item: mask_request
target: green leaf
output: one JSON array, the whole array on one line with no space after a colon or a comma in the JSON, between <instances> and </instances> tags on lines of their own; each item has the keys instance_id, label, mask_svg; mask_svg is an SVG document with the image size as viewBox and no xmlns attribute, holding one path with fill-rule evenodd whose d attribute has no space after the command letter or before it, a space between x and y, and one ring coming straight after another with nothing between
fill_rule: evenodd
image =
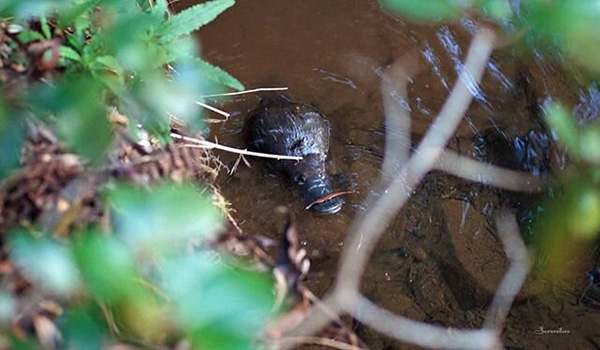
<instances>
[{"instance_id":1,"label":"green leaf","mask_svg":"<svg viewBox=\"0 0 600 350\"><path fill-rule=\"evenodd\" d=\"M572 155L579 157L579 131L574 118L561 104L553 103L546 109L545 118L546 122L549 126L557 135L560 141Z\"/></svg>"},{"instance_id":2,"label":"green leaf","mask_svg":"<svg viewBox=\"0 0 600 350\"><path fill-rule=\"evenodd\" d=\"M455 20L459 18L464 10L471 6L471 0L426 0L422 1L408 0L380 0L384 8L396 15L403 17L405 16L414 20L433 21L442 21Z\"/></svg>"},{"instance_id":3,"label":"green leaf","mask_svg":"<svg viewBox=\"0 0 600 350\"><path fill-rule=\"evenodd\" d=\"M216 83L239 91L244 89L244 85L228 73L220 68L212 65L205 61L201 59L197 59L195 62L199 67L205 75L206 79L211 80Z\"/></svg>"},{"instance_id":4,"label":"green leaf","mask_svg":"<svg viewBox=\"0 0 600 350\"><path fill-rule=\"evenodd\" d=\"M80 74L66 74L60 83L55 86L43 86L29 94L28 101L33 106L37 108L36 112L39 116L44 117L51 114L55 116L57 121L55 127L60 137L76 152L93 162L97 162L102 159L105 154L112 137L112 133L107 117L106 108L104 104L101 86L90 77Z\"/></svg>"},{"instance_id":5,"label":"green leaf","mask_svg":"<svg viewBox=\"0 0 600 350\"><path fill-rule=\"evenodd\" d=\"M99 232L92 231L85 234L74 244L74 252L76 260L84 280L87 286L93 294L103 300L110 302L117 302L128 298L135 297L140 287L136 282L138 275L133 255L125 245L111 237L105 237Z\"/></svg>"},{"instance_id":6,"label":"green leaf","mask_svg":"<svg viewBox=\"0 0 600 350\"><path fill-rule=\"evenodd\" d=\"M59 51L60 57L66 58L75 61L80 61L81 57L79 53L70 47L66 46L60 46Z\"/></svg>"},{"instance_id":7,"label":"green leaf","mask_svg":"<svg viewBox=\"0 0 600 350\"><path fill-rule=\"evenodd\" d=\"M67 310L65 314L59 317L56 324L60 327L65 339L66 349L79 349L100 350L102 347L102 339L106 332L105 328L99 322L103 317L97 309L90 306L85 307L71 308Z\"/></svg>"},{"instance_id":8,"label":"green leaf","mask_svg":"<svg viewBox=\"0 0 600 350\"><path fill-rule=\"evenodd\" d=\"M19 166L21 150L25 135L21 124L17 117L9 117L7 112L1 102L0 105L0 180L8 175Z\"/></svg>"},{"instance_id":9,"label":"green leaf","mask_svg":"<svg viewBox=\"0 0 600 350\"><path fill-rule=\"evenodd\" d=\"M40 33L36 31L32 30L26 30L21 32L17 35L18 39L21 43L26 44L32 41L43 40L44 40L44 36Z\"/></svg>"},{"instance_id":10,"label":"green leaf","mask_svg":"<svg viewBox=\"0 0 600 350\"><path fill-rule=\"evenodd\" d=\"M59 28L64 29L71 25L78 20L78 18L82 17L88 12L92 10L101 0L88 0L68 10L64 11L59 15L58 24Z\"/></svg>"},{"instance_id":11,"label":"green leaf","mask_svg":"<svg viewBox=\"0 0 600 350\"><path fill-rule=\"evenodd\" d=\"M40 350L40 345L38 340L34 338L30 337L25 339L20 338L15 335L11 335L9 339L10 339L10 343L11 347L9 348L16 350Z\"/></svg>"},{"instance_id":12,"label":"green leaf","mask_svg":"<svg viewBox=\"0 0 600 350\"><path fill-rule=\"evenodd\" d=\"M80 285L80 277L72 255L68 249L64 246L55 241L48 238L35 238L26 232L17 232L12 235L9 240L9 253L12 261L37 285L51 292L64 296L72 294L77 291Z\"/></svg>"},{"instance_id":13,"label":"green leaf","mask_svg":"<svg viewBox=\"0 0 600 350\"><path fill-rule=\"evenodd\" d=\"M579 147L581 158L585 161L598 165L600 165L600 127L597 125L587 125L582 131L580 139L580 147Z\"/></svg>"},{"instance_id":14,"label":"green leaf","mask_svg":"<svg viewBox=\"0 0 600 350\"><path fill-rule=\"evenodd\" d=\"M272 281L267 275L233 268L220 263L208 254L199 253L195 255L176 257L166 260L163 267L166 272L162 278L161 285L171 300L175 301L177 317L191 335L194 348L219 349L246 349L267 320L273 304Z\"/></svg>"},{"instance_id":15,"label":"green leaf","mask_svg":"<svg viewBox=\"0 0 600 350\"><path fill-rule=\"evenodd\" d=\"M191 37L185 36L175 39L163 45L164 51L164 57L156 62L157 67L174 62L185 61L197 58L197 53L195 41Z\"/></svg>"},{"instance_id":16,"label":"green leaf","mask_svg":"<svg viewBox=\"0 0 600 350\"><path fill-rule=\"evenodd\" d=\"M188 35L193 31L212 21L220 14L235 4L235 0L214 0L193 6L181 12L172 18L163 25L160 31L162 41L167 42L173 40L183 35Z\"/></svg>"},{"instance_id":17,"label":"green leaf","mask_svg":"<svg viewBox=\"0 0 600 350\"><path fill-rule=\"evenodd\" d=\"M75 19L73 24L74 32L73 34L67 34L67 42L74 48L78 51L82 53L86 44L86 30L88 30L91 24L89 16L80 16Z\"/></svg>"},{"instance_id":18,"label":"green leaf","mask_svg":"<svg viewBox=\"0 0 600 350\"><path fill-rule=\"evenodd\" d=\"M63 96L69 96L78 99L65 105L58 115L58 124L57 126L59 134L75 151L93 162L97 162L104 156L112 137L110 126L107 118L106 111L101 101L101 97L100 90L91 83L86 83L87 80L68 82L69 87L63 87L59 93Z\"/></svg>"},{"instance_id":19,"label":"green leaf","mask_svg":"<svg viewBox=\"0 0 600 350\"><path fill-rule=\"evenodd\" d=\"M120 77L122 77L124 73L122 66L119 62L114 56L107 55L105 56L100 56L96 58L92 64L92 67L100 67L103 69L108 70Z\"/></svg>"},{"instance_id":20,"label":"green leaf","mask_svg":"<svg viewBox=\"0 0 600 350\"><path fill-rule=\"evenodd\" d=\"M40 23L42 32L44 36L47 40L50 40L51 38L51 33L50 28L48 24L47 18L46 18L45 14L41 14L40 17Z\"/></svg>"},{"instance_id":21,"label":"green leaf","mask_svg":"<svg viewBox=\"0 0 600 350\"><path fill-rule=\"evenodd\" d=\"M572 183L568 189L567 200L568 205L562 213L557 215L561 216L566 212L566 218L570 229L573 235L577 238L595 239L598 235L600 228L600 194L597 189L586 183Z\"/></svg>"},{"instance_id":22,"label":"green leaf","mask_svg":"<svg viewBox=\"0 0 600 350\"><path fill-rule=\"evenodd\" d=\"M510 18L513 14L511 6L507 0L480 0L480 5L483 12L486 16L493 19L497 21L501 21Z\"/></svg>"},{"instance_id":23,"label":"green leaf","mask_svg":"<svg viewBox=\"0 0 600 350\"><path fill-rule=\"evenodd\" d=\"M167 0L156 0L152 12L157 15L160 16L165 16L167 13L168 7Z\"/></svg>"},{"instance_id":24,"label":"green leaf","mask_svg":"<svg viewBox=\"0 0 600 350\"><path fill-rule=\"evenodd\" d=\"M597 28L597 24L600 20L600 13L597 1L536 1L523 1L523 6L521 20L524 27L530 29L538 43L548 44L548 49L554 51L558 48L568 55L571 61L596 73L600 72L600 61L596 59L600 54L600 34Z\"/></svg>"},{"instance_id":25,"label":"green leaf","mask_svg":"<svg viewBox=\"0 0 600 350\"><path fill-rule=\"evenodd\" d=\"M213 235L221 225L220 212L205 195L199 193L197 189L189 185L178 186L171 184L164 184L151 190L123 185L118 186L108 193L108 200L112 209L116 234L123 239L131 246L141 250L148 249L155 251L168 250L185 242L189 237L207 237Z\"/></svg>"}]
</instances>

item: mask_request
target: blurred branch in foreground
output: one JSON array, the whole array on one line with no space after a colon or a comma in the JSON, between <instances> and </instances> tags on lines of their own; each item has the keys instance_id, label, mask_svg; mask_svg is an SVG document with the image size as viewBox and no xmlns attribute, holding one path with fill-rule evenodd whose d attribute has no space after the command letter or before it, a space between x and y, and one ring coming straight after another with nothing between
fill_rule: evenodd
<instances>
[{"instance_id":1,"label":"blurred branch in foreground","mask_svg":"<svg viewBox=\"0 0 600 350\"><path fill-rule=\"evenodd\" d=\"M353 224L345 244L336 286L324 302L330 312L347 313L376 330L400 340L427 347L465 349L496 349L501 347L500 328L514 298L520 289L528 270L527 258L522 242L510 217L502 216L498 221L499 230L508 231L501 234L504 246L511 263L511 267L500 286L492 305L487 327L477 330L455 330L409 319L392 313L379 307L360 294L360 280L377 243L388 225L407 201L425 174L437 168L468 179L515 190L535 191L539 186L538 181L520 173L482 164L443 150L461 121L472 99L466 83L474 82L479 84L495 42L495 32L485 29L478 32L472 42L466 59L465 66L442 109L418 147L390 183L386 181L390 175L385 172L382 179L383 193L378 199L371 198L367 200L370 204L368 211ZM329 317L321 310L314 308L312 312L296 330L290 332L290 336L313 334L329 322ZM411 127L405 121L393 121L394 118L408 118L402 113L386 108L387 125L403 125L403 138ZM384 163L389 171L392 153L387 147ZM481 171L482 176L467 174L466 168L458 169L466 164L472 174ZM406 149L395 150L404 155ZM384 81L383 91L389 88ZM405 72L401 78L408 79ZM285 347L290 344L280 344ZM514 180L509 178L516 175Z\"/></svg>"}]
</instances>

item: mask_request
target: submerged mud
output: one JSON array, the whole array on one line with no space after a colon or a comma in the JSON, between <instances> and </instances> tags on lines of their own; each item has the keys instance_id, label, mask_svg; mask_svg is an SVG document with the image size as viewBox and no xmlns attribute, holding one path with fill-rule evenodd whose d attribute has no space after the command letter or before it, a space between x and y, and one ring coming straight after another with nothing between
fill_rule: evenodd
<instances>
[{"instance_id":1,"label":"submerged mud","mask_svg":"<svg viewBox=\"0 0 600 350\"><path fill-rule=\"evenodd\" d=\"M474 20L464 19L457 25L420 25L395 19L384 13L376 1L315 1L244 0L238 3L199 33L203 57L231 73L248 87L286 86L292 99L315 106L329 118L332 130L329 172L333 174L334 191L354 191L345 198L345 208L337 215L323 216L306 210L300 194L283 178L267 171L260 160L249 159L252 169L240 164L232 175L223 176L220 181L223 193L237 211L236 218L245 232L276 237L279 227L272 214L278 205L288 206L295 215L300 237L312 263L307 285L320 296L330 288L336 276L339 256L348 227L357 214L365 210L364 200L379 179L384 145L385 125L380 82L387 78L386 68L407 53L417 53L419 71L409 83L407 98L392 90L393 100L411 114L413 146L422 137L444 102L462 66L471 37L479 24ZM495 227L494 216L502 207L518 212L525 236L537 198L464 181L439 172L433 172L426 177L411 199L387 230L364 276L362 289L366 296L392 311L419 320L460 328L481 326L488 305L507 267L507 262ZM449 147L468 157L541 176L564 167L564 157L541 122L540 115L544 104L558 99L571 107L582 123L598 118L600 95L596 87L582 85L573 73L565 71L540 56L517 56L508 48L499 48L492 56L481 85L469 85L474 100ZM543 292L529 280L509 315L504 336L505 345L512 349L599 349L599 311L579 302L579 293L586 282L586 271L594 265L591 252L582 264L573 266L573 279ZM244 148L243 128L248 112L256 106L261 95L244 95L209 101L233 114L229 119L211 125L212 135L224 144ZM356 323L355 330L374 349L413 349L419 347L394 341ZM238 158L234 154L221 154L226 165L233 166ZM561 329L569 332L545 333L539 330ZM178 5L184 7L194 1L181 1ZM223 118L206 111L211 119Z\"/></svg>"}]
</instances>

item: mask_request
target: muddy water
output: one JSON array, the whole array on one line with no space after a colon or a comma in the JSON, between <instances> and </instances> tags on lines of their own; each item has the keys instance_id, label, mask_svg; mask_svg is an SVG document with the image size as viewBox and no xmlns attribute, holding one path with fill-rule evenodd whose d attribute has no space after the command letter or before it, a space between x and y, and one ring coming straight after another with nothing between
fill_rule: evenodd
<instances>
[{"instance_id":1,"label":"muddy water","mask_svg":"<svg viewBox=\"0 0 600 350\"><path fill-rule=\"evenodd\" d=\"M325 217L305 210L299 194L283 179L267 172L259 160L250 159L252 169L241 164L233 174L221 178L222 191L236 210L235 215L244 231L277 238L281 222L274 213L277 206L286 205L295 216L301 240L313 263L306 283L318 294L324 294L332 285L347 228L354 217L366 208L363 202L379 179L384 142L385 126L380 81L386 78L386 67L407 53L417 53L420 69L408 86L408 98L392 91L395 103L411 112L413 145L419 140L439 110L455 80L474 30L479 24L466 18L456 25L419 25L395 19L384 14L376 1L310 0L242 0L211 24L203 28L199 36L204 58L233 74L248 87L286 86L292 99L317 106L331 121L332 137L329 170L334 176L336 190L353 190L340 214ZM363 292L373 300L393 311L416 319L456 327L476 327L481 325L487 305L507 265L495 230L493 216L500 208L508 207L519 212L522 222L526 224L532 198L462 181L440 173L432 173L427 176L409 203L387 230L363 280ZM584 120L596 118L600 97L596 88L579 86L571 73L565 73L543 59L517 57L507 48L494 52L481 86L471 88L475 99L450 146L465 155L538 175L563 165L561 155L539 121L540 105L558 98L571 106ZM511 349L599 349L598 312L577 304L576 292L582 285L575 283L557 288L543 297L526 287L508 320L504 340ZM225 144L244 148L242 130L247 113L255 107L261 94L239 96L210 102L232 113L230 120L212 125L212 136ZM374 349L417 348L411 345L395 342L355 323L354 329ZM540 328L569 330L560 334L538 334ZM232 154L222 154L222 160L231 167L237 159ZM587 265L573 272L582 283ZM180 1L177 6L185 7L194 1Z\"/></svg>"}]
</instances>

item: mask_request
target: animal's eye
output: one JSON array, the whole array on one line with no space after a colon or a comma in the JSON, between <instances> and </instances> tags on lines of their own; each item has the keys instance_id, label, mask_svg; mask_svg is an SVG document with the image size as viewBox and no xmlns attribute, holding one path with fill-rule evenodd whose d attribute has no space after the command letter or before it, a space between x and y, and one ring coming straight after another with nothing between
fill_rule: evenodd
<instances>
[{"instance_id":1,"label":"animal's eye","mask_svg":"<svg viewBox=\"0 0 600 350\"><path fill-rule=\"evenodd\" d=\"M294 175L294 182L300 185L304 184L305 180L306 182L306 177L302 174L300 173L298 173Z\"/></svg>"},{"instance_id":2,"label":"animal's eye","mask_svg":"<svg viewBox=\"0 0 600 350\"><path fill-rule=\"evenodd\" d=\"M298 139L290 146L290 150L293 151L302 149L304 146L304 141L302 139Z\"/></svg>"}]
</instances>

